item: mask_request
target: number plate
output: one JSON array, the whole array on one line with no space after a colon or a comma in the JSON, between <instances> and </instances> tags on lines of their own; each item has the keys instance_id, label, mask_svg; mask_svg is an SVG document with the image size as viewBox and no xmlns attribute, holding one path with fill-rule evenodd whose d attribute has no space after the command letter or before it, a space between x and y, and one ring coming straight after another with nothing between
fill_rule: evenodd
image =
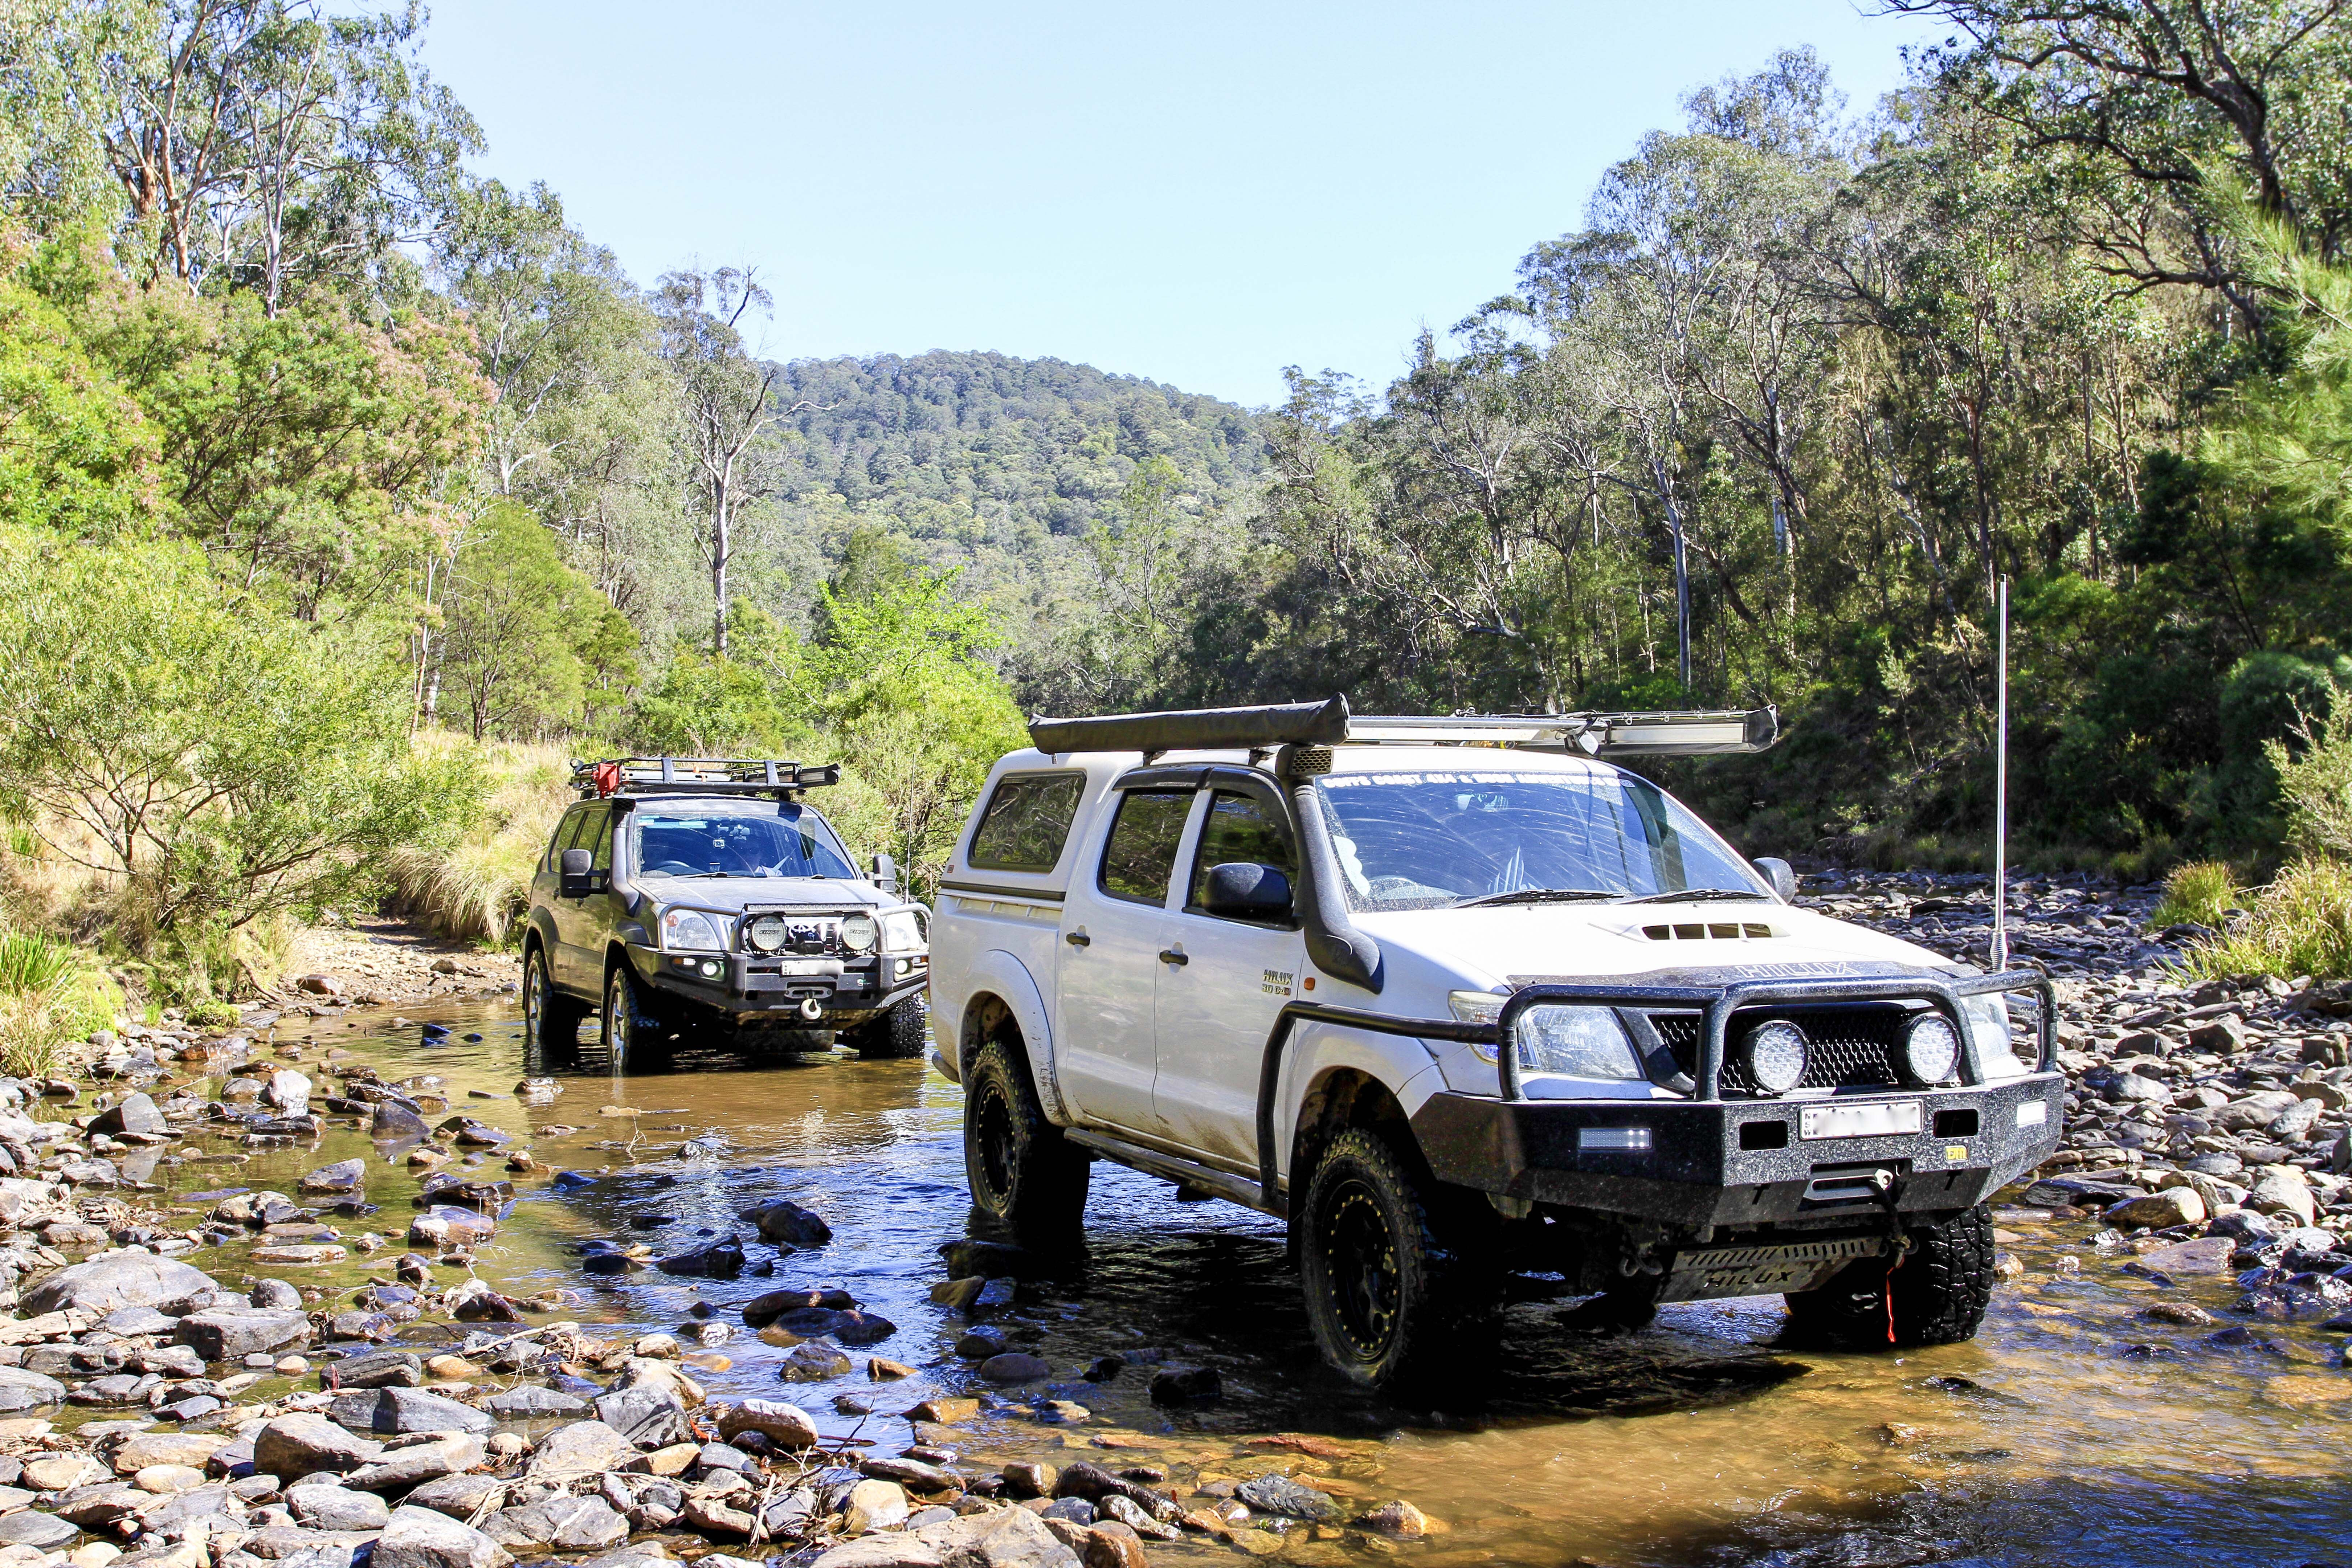
<instances>
[{"instance_id":1,"label":"number plate","mask_svg":"<svg viewBox=\"0 0 2352 1568\"><path fill-rule=\"evenodd\" d=\"M1833 1139L1919 1133L1923 1126L1923 1102L1914 1101L1805 1107L1801 1113L1801 1137L1805 1140Z\"/></svg>"},{"instance_id":2,"label":"number plate","mask_svg":"<svg viewBox=\"0 0 2352 1568\"><path fill-rule=\"evenodd\" d=\"M811 959L807 960L785 960L779 964L779 973L787 976L804 976L840 973L841 966L835 962Z\"/></svg>"}]
</instances>

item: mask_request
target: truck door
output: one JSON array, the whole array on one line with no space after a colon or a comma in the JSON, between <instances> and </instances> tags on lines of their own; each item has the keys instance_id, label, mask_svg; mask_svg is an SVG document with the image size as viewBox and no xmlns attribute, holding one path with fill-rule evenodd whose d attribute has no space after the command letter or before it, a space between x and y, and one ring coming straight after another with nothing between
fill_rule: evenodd
<instances>
[{"instance_id":1,"label":"truck door","mask_svg":"<svg viewBox=\"0 0 2352 1568\"><path fill-rule=\"evenodd\" d=\"M1153 1105L1155 992L1172 937L1174 870L1196 791L1185 788L1132 789L1119 795L1098 861L1073 876L1066 901L1058 961L1055 1062L1060 1088L1080 1119L1091 1124L1149 1133L1163 1131Z\"/></svg>"},{"instance_id":2,"label":"truck door","mask_svg":"<svg viewBox=\"0 0 2352 1568\"><path fill-rule=\"evenodd\" d=\"M1297 994L1304 944L1293 910L1213 914L1203 906L1209 869L1226 863L1272 867L1295 889L1298 867L1287 819L1269 792L1213 788L1191 858L1179 910L1171 916L1173 942L1187 962L1163 965L1157 994L1155 1104L1171 1139L1215 1163L1254 1172L1257 1160L1255 1120L1258 1082L1265 1042L1283 1005Z\"/></svg>"},{"instance_id":3,"label":"truck door","mask_svg":"<svg viewBox=\"0 0 2352 1568\"><path fill-rule=\"evenodd\" d=\"M557 896L551 900L550 909L557 931L557 950L553 957L556 981L568 991L593 994L602 991L604 943L593 914L604 896L595 892L585 898L563 898L559 879ZM611 863L610 806L598 804L584 807L581 823L566 847L589 850L593 866L609 877ZM559 878L561 857L557 856Z\"/></svg>"}]
</instances>

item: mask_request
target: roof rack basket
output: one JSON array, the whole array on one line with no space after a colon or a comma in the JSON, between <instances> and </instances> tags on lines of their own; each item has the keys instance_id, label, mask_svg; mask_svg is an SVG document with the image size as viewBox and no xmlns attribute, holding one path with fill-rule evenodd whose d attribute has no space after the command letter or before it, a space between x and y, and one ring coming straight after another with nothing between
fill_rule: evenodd
<instances>
[{"instance_id":1,"label":"roof rack basket","mask_svg":"<svg viewBox=\"0 0 2352 1568\"><path fill-rule=\"evenodd\" d=\"M1255 749L1291 745L1327 746L1344 743L1465 744L1553 750L1606 758L1750 753L1766 750L1780 738L1777 709L1436 716L1360 716L1351 714L1343 695L1322 702L1068 719L1034 718L1028 728L1034 745L1045 752L1131 751L1155 755L1170 751Z\"/></svg>"},{"instance_id":2,"label":"roof rack basket","mask_svg":"<svg viewBox=\"0 0 2352 1568\"><path fill-rule=\"evenodd\" d=\"M634 756L572 763L571 784L583 799L602 798L621 793L635 795L667 794L775 795L839 783L840 763L807 764L784 760L688 758L664 756Z\"/></svg>"}]
</instances>

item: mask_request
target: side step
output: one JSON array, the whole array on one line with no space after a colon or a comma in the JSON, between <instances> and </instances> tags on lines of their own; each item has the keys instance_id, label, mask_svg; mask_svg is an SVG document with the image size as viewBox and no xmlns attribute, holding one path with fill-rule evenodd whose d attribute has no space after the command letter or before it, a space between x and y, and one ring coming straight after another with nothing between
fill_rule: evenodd
<instances>
[{"instance_id":1,"label":"side step","mask_svg":"<svg viewBox=\"0 0 2352 1568\"><path fill-rule=\"evenodd\" d=\"M1097 1131L1072 1129L1065 1131L1065 1138L1109 1160L1150 1175L1163 1178L1252 1209L1282 1216L1281 1207L1269 1207L1261 1201L1261 1187L1256 1179L1234 1175L1179 1156L1160 1152Z\"/></svg>"}]
</instances>

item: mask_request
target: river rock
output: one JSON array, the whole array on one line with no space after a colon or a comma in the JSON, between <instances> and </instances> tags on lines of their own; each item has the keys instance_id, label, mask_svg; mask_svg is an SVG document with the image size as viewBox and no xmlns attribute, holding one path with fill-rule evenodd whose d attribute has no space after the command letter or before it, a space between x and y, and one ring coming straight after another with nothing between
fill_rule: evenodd
<instances>
[{"instance_id":1,"label":"river rock","mask_svg":"<svg viewBox=\"0 0 2352 1568\"><path fill-rule=\"evenodd\" d=\"M777 1447L796 1451L814 1446L819 1434L808 1414L785 1402L751 1399L716 1412L721 1438L730 1439L744 1432L758 1432Z\"/></svg>"},{"instance_id":2,"label":"river rock","mask_svg":"<svg viewBox=\"0 0 2352 1568\"><path fill-rule=\"evenodd\" d=\"M0 1546L23 1546L47 1552L59 1548L77 1538L80 1532L77 1526L47 1513L26 1510L0 1517Z\"/></svg>"},{"instance_id":3,"label":"river rock","mask_svg":"<svg viewBox=\"0 0 2352 1568\"><path fill-rule=\"evenodd\" d=\"M420 1386L425 1379L420 1357L411 1352L387 1349L332 1363L321 1371L321 1385L337 1390Z\"/></svg>"},{"instance_id":4,"label":"river rock","mask_svg":"<svg viewBox=\"0 0 2352 1568\"><path fill-rule=\"evenodd\" d=\"M230 1440L225 1434L155 1432L136 1434L124 1440L112 1453L112 1462L119 1474L131 1474L152 1466L183 1466L202 1469Z\"/></svg>"},{"instance_id":5,"label":"river rock","mask_svg":"<svg viewBox=\"0 0 2352 1568\"><path fill-rule=\"evenodd\" d=\"M830 1242L833 1233L824 1218L792 1202L780 1200L743 1215L757 1226L762 1240L800 1247L814 1247Z\"/></svg>"},{"instance_id":6,"label":"river rock","mask_svg":"<svg viewBox=\"0 0 2352 1568\"><path fill-rule=\"evenodd\" d=\"M2102 1215L2106 1223L2124 1228L2145 1227L2161 1229L2178 1226L2200 1224L2207 1218L2206 1204L2192 1187L2178 1186L2114 1205Z\"/></svg>"},{"instance_id":7,"label":"river rock","mask_svg":"<svg viewBox=\"0 0 2352 1568\"><path fill-rule=\"evenodd\" d=\"M89 1131L111 1136L128 1132L143 1136L161 1134L168 1131L168 1124L163 1113L146 1093L133 1091L93 1119L89 1126Z\"/></svg>"},{"instance_id":8,"label":"river rock","mask_svg":"<svg viewBox=\"0 0 2352 1568\"><path fill-rule=\"evenodd\" d=\"M123 1251L65 1268L24 1292L17 1310L27 1319L71 1308L99 1318L125 1307L147 1307L175 1317L204 1310L231 1297L204 1273L174 1259Z\"/></svg>"},{"instance_id":9,"label":"river rock","mask_svg":"<svg viewBox=\"0 0 2352 1568\"><path fill-rule=\"evenodd\" d=\"M490 1415L453 1400L415 1388L389 1386L338 1395L329 1408L333 1420L351 1429L383 1435L458 1432L488 1433L496 1424Z\"/></svg>"},{"instance_id":10,"label":"river rock","mask_svg":"<svg viewBox=\"0 0 2352 1568\"><path fill-rule=\"evenodd\" d=\"M476 1474L456 1473L420 1484L405 1500L406 1505L426 1507L461 1520L470 1519L487 1497L494 1491L500 1491L509 1484L499 1477Z\"/></svg>"},{"instance_id":11,"label":"river rock","mask_svg":"<svg viewBox=\"0 0 2352 1568\"><path fill-rule=\"evenodd\" d=\"M280 1068L272 1073L262 1094L263 1100L291 1115L305 1114L313 1086L306 1075L289 1068Z\"/></svg>"},{"instance_id":12,"label":"river rock","mask_svg":"<svg viewBox=\"0 0 2352 1568\"><path fill-rule=\"evenodd\" d=\"M1010 1384L1036 1381L1051 1375L1051 1365L1042 1358L1022 1352L1004 1352L990 1356L981 1363L978 1369L980 1375L990 1382Z\"/></svg>"},{"instance_id":13,"label":"river rock","mask_svg":"<svg viewBox=\"0 0 2352 1568\"><path fill-rule=\"evenodd\" d=\"M2144 1267L2164 1274L2177 1276L2216 1275L2227 1272L2237 1243L2229 1236L2210 1236L2174 1244L2139 1256L2138 1262Z\"/></svg>"},{"instance_id":14,"label":"river rock","mask_svg":"<svg viewBox=\"0 0 2352 1568\"><path fill-rule=\"evenodd\" d=\"M1149 1396L1154 1405L1181 1405L1210 1402L1221 1397L1221 1376L1213 1368L1182 1365L1164 1367L1154 1372L1149 1384Z\"/></svg>"},{"instance_id":15,"label":"river rock","mask_svg":"<svg viewBox=\"0 0 2352 1568\"><path fill-rule=\"evenodd\" d=\"M1410 1501L1400 1500L1379 1505L1355 1521L1357 1526L1384 1536L1399 1539L1419 1539L1430 1533L1430 1521L1423 1512Z\"/></svg>"},{"instance_id":16,"label":"river rock","mask_svg":"<svg viewBox=\"0 0 2352 1568\"><path fill-rule=\"evenodd\" d=\"M741 1243L731 1236L690 1252L657 1259L656 1268L662 1272L675 1276L733 1279L740 1274L745 1263L745 1255Z\"/></svg>"},{"instance_id":17,"label":"river rock","mask_svg":"<svg viewBox=\"0 0 2352 1568\"><path fill-rule=\"evenodd\" d=\"M383 1498L370 1491L332 1485L297 1486L284 1493L285 1503L299 1522L308 1528L327 1531L367 1531L383 1530L388 1521L389 1510Z\"/></svg>"},{"instance_id":18,"label":"river rock","mask_svg":"<svg viewBox=\"0 0 2352 1568\"><path fill-rule=\"evenodd\" d=\"M349 1472L380 1457L382 1445L357 1436L321 1415L296 1414L278 1416L264 1426L253 1439L253 1461L257 1470L288 1479L319 1471Z\"/></svg>"},{"instance_id":19,"label":"river rock","mask_svg":"<svg viewBox=\"0 0 2352 1568\"><path fill-rule=\"evenodd\" d=\"M1265 1475L1242 1483L1236 1489L1236 1497L1258 1511L1318 1522L1327 1522L1339 1517L1339 1509L1329 1496L1279 1475Z\"/></svg>"},{"instance_id":20,"label":"river rock","mask_svg":"<svg viewBox=\"0 0 2352 1568\"><path fill-rule=\"evenodd\" d=\"M175 1338L209 1362L240 1360L248 1355L269 1353L307 1344L311 1334L308 1317L300 1311L267 1310L246 1308L223 1308L184 1315L175 1329Z\"/></svg>"},{"instance_id":21,"label":"river rock","mask_svg":"<svg viewBox=\"0 0 2352 1568\"><path fill-rule=\"evenodd\" d=\"M379 1460L352 1471L347 1479L348 1486L371 1492L399 1493L446 1476L468 1470L484 1462L488 1452L483 1437L473 1433L458 1432L436 1436L424 1442L385 1450Z\"/></svg>"},{"instance_id":22,"label":"river rock","mask_svg":"<svg viewBox=\"0 0 2352 1568\"><path fill-rule=\"evenodd\" d=\"M542 1438L534 1450L526 1473L532 1479L552 1485L615 1468L636 1455L635 1446L625 1436L599 1420L585 1420L561 1426Z\"/></svg>"},{"instance_id":23,"label":"river rock","mask_svg":"<svg viewBox=\"0 0 2352 1568\"><path fill-rule=\"evenodd\" d=\"M503 1545L551 1549L559 1552L589 1552L610 1548L628 1539L629 1522L600 1496L565 1497L500 1510L484 1521L482 1532Z\"/></svg>"},{"instance_id":24,"label":"river rock","mask_svg":"<svg viewBox=\"0 0 2352 1568\"><path fill-rule=\"evenodd\" d=\"M305 1193L335 1194L355 1192L363 1188L367 1167L364 1160L352 1159L315 1169L302 1176L298 1183L298 1190Z\"/></svg>"},{"instance_id":25,"label":"river rock","mask_svg":"<svg viewBox=\"0 0 2352 1568\"><path fill-rule=\"evenodd\" d=\"M893 1529L907 1521L910 1510L906 1492L894 1481L868 1479L853 1485L840 1508L844 1532L854 1535L878 1530Z\"/></svg>"},{"instance_id":26,"label":"river rock","mask_svg":"<svg viewBox=\"0 0 2352 1568\"><path fill-rule=\"evenodd\" d=\"M572 1394L534 1384L523 1384L490 1396L483 1401L483 1407L497 1415L509 1419L527 1419L549 1416L576 1415L590 1408L587 1401Z\"/></svg>"},{"instance_id":27,"label":"river rock","mask_svg":"<svg viewBox=\"0 0 2352 1568\"><path fill-rule=\"evenodd\" d=\"M795 1346L779 1369L779 1375L786 1382L822 1381L847 1374L852 1369L852 1361L839 1346L823 1339L815 1339Z\"/></svg>"},{"instance_id":28,"label":"river rock","mask_svg":"<svg viewBox=\"0 0 2352 1568\"><path fill-rule=\"evenodd\" d=\"M371 1568L501 1568L512 1560L510 1552L488 1536L433 1509L405 1505L393 1511L374 1547Z\"/></svg>"},{"instance_id":29,"label":"river rock","mask_svg":"<svg viewBox=\"0 0 2352 1568\"><path fill-rule=\"evenodd\" d=\"M13 1367L0 1367L0 1415L16 1415L61 1403L67 1394L64 1384L56 1378L36 1371Z\"/></svg>"},{"instance_id":30,"label":"river rock","mask_svg":"<svg viewBox=\"0 0 2352 1568\"><path fill-rule=\"evenodd\" d=\"M429 1136L430 1127L415 1110L392 1100L383 1100L376 1103L371 1121L371 1137L377 1141L422 1140Z\"/></svg>"},{"instance_id":31,"label":"river rock","mask_svg":"<svg viewBox=\"0 0 2352 1568\"><path fill-rule=\"evenodd\" d=\"M595 1417L627 1438L639 1448L653 1449L686 1442L691 1436L684 1406L675 1394L656 1388L641 1386L616 1389L594 1400Z\"/></svg>"},{"instance_id":32,"label":"river rock","mask_svg":"<svg viewBox=\"0 0 2352 1568\"><path fill-rule=\"evenodd\" d=\"M2293 1167L2272 1167L2265 1170L2250 1193L2246 1206L2263 1214L2291 1215L2303 1226L2314 1225L2318 1212L2313 1193L2300 1170Z\"/></svg>"}]
</instances>

